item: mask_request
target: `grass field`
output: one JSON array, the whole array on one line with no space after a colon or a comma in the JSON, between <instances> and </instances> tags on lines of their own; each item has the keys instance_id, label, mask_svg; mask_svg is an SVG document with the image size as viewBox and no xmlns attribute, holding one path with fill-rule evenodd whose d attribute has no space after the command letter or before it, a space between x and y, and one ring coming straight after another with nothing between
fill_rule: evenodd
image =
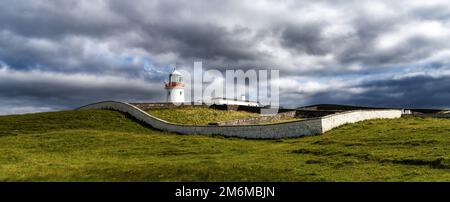
<instances>
[{"instance_id":1,"label":"grass field","mask_svg":"<svg viewBox=\"0 0 450 202\"><path fill-rule=\"evenodd\" d=\"M146 112L152 115L162 119L170 122L179 124L196 125L207 125L210 123L249 118L258 117L261 115L257 113L253 113L242 111L230 111L213 109L209 108L199 107L178 107L180 108L162 109L156 109L146 110ZM258 124L279 123L302 120L300 118L289 118L291 117L275 121L263 122Z\"/></svg>"},{"instance_id":2,"label":"grass field","mask_svg":"<svg viewBox=\"0 0 450 202\"><path fill-rule=\"evenodd\" d=\"M450 181L450 119L416 118L405 118L390 120L372 120L343 126L319 136L278 140L249 140L234 138L178 135L153 130L134 121L122 113L104 110L83 110L8 116L0 116L0 181Z\"/></svg>"},{"instance_id":3,"label":"grass field","mask_svg":"<svg viewBox=\"0 0 450 202\"><path fill-rule=\"evenodd\" d=\"M247 118L257 117L260 115L257 113L253 113L242 111L234 111L218 110L209 108L199 107L178 107L180 108L162 109L157 109L147 110L146 112L152 115L167 121L174 123L182 124L203 125L208 125L208 123L223 121L233 120Z\"/></svg>"}]
</instances>

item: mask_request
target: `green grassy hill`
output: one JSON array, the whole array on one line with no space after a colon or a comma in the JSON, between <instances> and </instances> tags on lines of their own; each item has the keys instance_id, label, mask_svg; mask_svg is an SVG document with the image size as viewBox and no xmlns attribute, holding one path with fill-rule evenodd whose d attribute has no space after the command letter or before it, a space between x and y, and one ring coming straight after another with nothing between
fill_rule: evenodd
<instances>
[{"instance_id":1,"label":"green grassy hill","mask_svg":"<svg viewBox=\"0 0 450 202\"><path fill-rule=\"evenodd\" d=\"M390 120L372 120L344 126L319 136L278 140L249 140L233 138L179 135L153 130L142 125L119 112L103 110L83 110L8 116L0 116L0 181L450 181L450 119L416 118L405 118Z\"/></svg>"},{"instance_id":2,"label":"green grassy hill","mask_svg":"<svg viewBox=\"0 0 450 202\"><path fill-rule=\"evenodd\" d=\"M203 107L197 107L189 106L187 107L183 107L164 109L156 109L146 110L146 112L152 115L167 121L174 123L182 124L203 125L208 125L209 123L248 118L257 117L260 115L257 113L253 113L242 111L233 111L219 110Z\"/></svg>"},{"instance_id":3,"label":"green grassy hill","mask_svg":"<svg viewBox=\"0 0 450 202\"><path fill-rule=\"evenodd\" d=\"M207 125L210 123L233 120L251 118L258 117L261 115L258 113L254 113L243 111L231 111L214 109L210 108L190 106L185 107L171 108L156 109L146 110L146 112L154 116L173 123L191 125ZM287 117L282 119L274 121L268 121L257 123L260 124L268 124L288 122L301 120L301 118Z\"/></svg>"}]
</instances>

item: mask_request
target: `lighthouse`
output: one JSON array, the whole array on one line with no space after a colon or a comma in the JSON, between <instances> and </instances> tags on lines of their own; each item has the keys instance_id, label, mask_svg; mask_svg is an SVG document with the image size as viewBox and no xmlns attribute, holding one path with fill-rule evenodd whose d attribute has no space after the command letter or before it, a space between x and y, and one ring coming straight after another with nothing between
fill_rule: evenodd
<instances>
[{"instance_id":1,"label":"lighthouse","mask_svg":"<svg viewBox=\"0 0 450 202\"><path fill-rule=\"evenodd\" d=\"M184 88L183 79L180 73L175 68L173 72L169 74L169 81L165 84L165 88L167 91L167 102L177 103L181 103L185 101L184 96Z\"/></svg>"}]
</instances>

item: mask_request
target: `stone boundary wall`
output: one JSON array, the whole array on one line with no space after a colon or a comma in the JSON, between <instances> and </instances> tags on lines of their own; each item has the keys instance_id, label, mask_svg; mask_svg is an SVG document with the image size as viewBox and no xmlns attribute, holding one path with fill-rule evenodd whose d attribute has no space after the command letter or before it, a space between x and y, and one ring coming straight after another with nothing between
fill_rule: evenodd
<instances>
[{"instance_id":1,"label":"stone boundary wall","mask_svg":"<svg viewBox=\"0 0 450 202\"><path fill-rule=\"evenodd\" d=\"M320 118L314 118L291 122L271 124L261 125L218 126L200 126L177 124L171 123L153 116L140 109L137 107L127 103L112 101L105 101L84 106L79 108L79 110L88 109L109 109L127 113L136 119L143 122L156 129L182 134L217 135L235 137L263 139L273 139L314 135L320 134L326 131L343 124L374 118L397 118L401 116L401 110L379 110L346 112L341 114L335 114Z\"/></svg>"},{"instance_id":2,"label":"stone boundary wall","mask_svg":"<svg viewBox=\"0 0 450 202\"><path fill-rule=\"evenodd\" d=\"M258 125L232 126L200 126L177 124L171 123L153 116L138 108L130 104L126 103L111 101L104 101L106 102L95 103L79 108L80 109L107 109L114 110L130 114L134 118L147 124L156 129L182 134L216 135L220 135L234 137L265 139L273 139L289 137L296 137L308 135L315 135L321 133L321 123L320 119L312 119L299 122L292 122L276 124Z\"/></svg>"},{"instance_id":3,"label":"stone boundary wall","mask_svg":"<svg viewBox=\"0 0 450 202\"><path fill-rule=\"evenodd\" d=\"M393 118L400 118L402 114L402 110L390 109L383 109L379 110L360 110L348 111L336 114L328 115L321 118L322 132L326 132L332 129L345 124L358 122L360 121L372 119Z\"/></svg>"}]
</instances>

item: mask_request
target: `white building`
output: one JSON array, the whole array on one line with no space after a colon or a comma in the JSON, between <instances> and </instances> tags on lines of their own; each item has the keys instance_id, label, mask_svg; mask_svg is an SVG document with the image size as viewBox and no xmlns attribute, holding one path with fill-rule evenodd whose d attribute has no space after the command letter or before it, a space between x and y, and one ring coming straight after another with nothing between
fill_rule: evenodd
<instances>
[{"instance_id":1,"label":"white building","mask_svg":"<svg viewBox=\"0 0 450 202\"><path fill-rule=\"evenodd\" d=\"M211 101L212 104L221 105L236 105L249 106L253 106L258 107L259 105L260 104L256 101L254 101L246 100L245 96L241 96L243 97L240 99L221 98L212 98Z\"/></svg>"},{"instance_id":2,"label":"white building","mask_svg":"<svg viewBox=\"0 0 450 202\"><path fill-rule=\"evenodd\" d=\"M169 81L165 84L165 88L167 91L167 102L178 103L180 103L185 101L184 96L184 88L183 79L181 75L178 71L174 70L170 75L169 73Z\"/></svg>"}]
</instances>

